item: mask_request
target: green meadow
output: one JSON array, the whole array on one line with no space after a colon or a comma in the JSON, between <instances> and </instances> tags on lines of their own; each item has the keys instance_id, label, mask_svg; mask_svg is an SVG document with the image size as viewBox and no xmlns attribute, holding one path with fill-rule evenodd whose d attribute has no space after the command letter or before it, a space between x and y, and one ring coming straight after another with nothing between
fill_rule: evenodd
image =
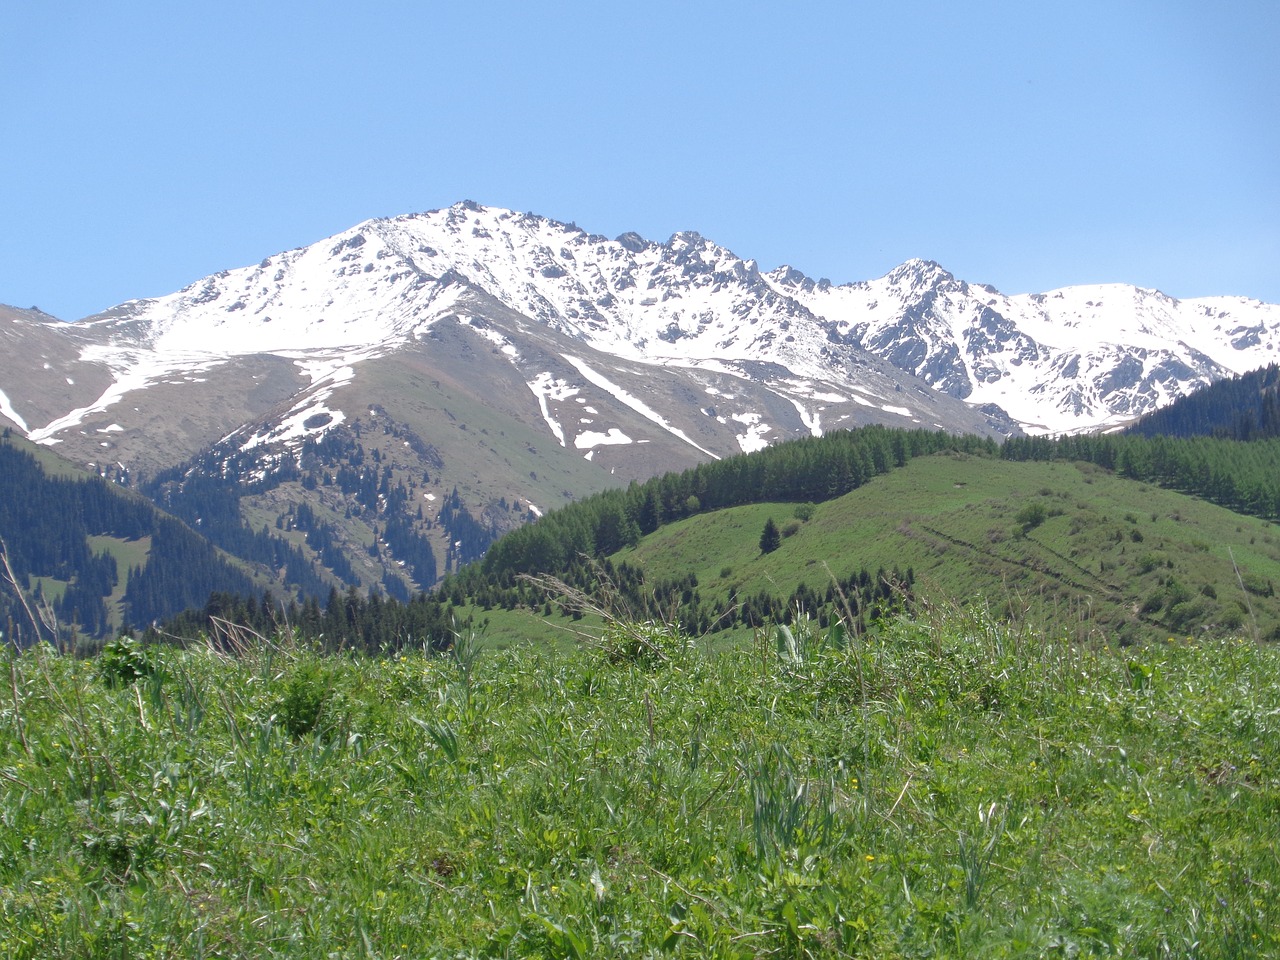
<instances>
[{"instance_id":1,"label":"green meadow","mask_svg":"<svg viewBox=\"0 0 1280 960\"><path fill-rule=\"evenodd\" d=\"M913 572L915 596L927 604L961 598L986 604L1003 617L1032 618L1073 632L1080 641L1119 645L1207 635L1274 639L1280 635L1280 529L1264 520L1245 516L1188 495L1122 477L1086 462L1018 462L955 453L918 457L840 497L817 504L759 503L702 513L663 526L608 559L642 568L650 581L693 576L712 619L746 599L763 593L783 602L801 587L821 596L833 579L861 570ZM550 612L467 605L461 611L488 625L492 641L505 644L528 638L556 642L582 627L553 604ZM783 536L779 548L766 554L760 548L761 529L772 518ZM740 627L717 637L717 645L747 641L752 631Z\"/></svg>"},{"instance_id":2,"label":"green meadow","mask_svg":"<svg viewBox=\"0 0 1280 960\"><path fill-rule=\"evenodd\" d=\"M612 623L595 643L486 648L464 633L448 655L324 656L292 640L236 634L183 650L115 643L93 662L35 649L6 656L0 723L0 955L11 958L374 957L1256 957L1280 954L1280 874L1275 825L1280 808L1280 652L1249 640L1184 638L1125 649L1027 619L939 605L861 636L801 620L718 654L663 625Z\"/></svg>"}]
</instances>

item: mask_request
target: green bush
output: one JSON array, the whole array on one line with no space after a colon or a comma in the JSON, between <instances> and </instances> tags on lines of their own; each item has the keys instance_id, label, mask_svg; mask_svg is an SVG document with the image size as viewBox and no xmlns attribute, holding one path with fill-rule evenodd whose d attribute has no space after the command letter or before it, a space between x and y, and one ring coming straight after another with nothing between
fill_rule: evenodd
<instances>
[{"instance_id":1,"label":"green bush","mask_svg":"<svg viewBox=\"0 0 1280 960\"><path fill-rule=\"evenodd\" d=\"M1239 630L1243 625L1245 620L1244 613L1236 607L1232 606L1221 610L1218 617L1218 622L1219 626L1226 630Z\"/></svg>"},{"instance_id":2,"label":"green bush","mask_svg":"<svg viewBox=\"0 0 1280 960\"><path fill-rule=\"evenodd\" d=\"M99 656L97 664L98 675L108 687L129 686L141 678L153 676L158 668L152 655L131 637L122 636L117 639L106 643Z\"/></svg>"},{"instance_id":3,"label":"green bush","mask_svg":"<svg viewBox=\"0 0 1280 960\"><path fill-rule=\"evenodd\" d=\"M1144 574L1150 572L1155 569L1163 563L1163 559L1152 553L1147 553L1137 559L1137 566L1139 573Z\"/></svg>"},{"instance_id":4,"label":"green bush","mask_svg":"<svg viewBox=\"0 0 1280 960\"><path fill-rule=\"evenodd\" d=\"M1015 516L1015 520L1019 525L1023 535L1044 523L1048 516L1048 512L1045 506L1038 502L1033 502L1024 506Z\"/></svg>"},{"instance_id":5,"label":"green bush","mask_svg":"<svg viewBox=\"0 0 1280 960\"><path fill-rule=\"evenodd\" d=\"M1248 592L1261 597L1270 597L1274 595L1274 586L1270 581L1263 577L1247 573L1242 576L1243 587Z\"/></svg>"},{"instance_id":6,"label":"green bush","mask_svg":"<svg viewBox=\"0 0 1280 960\"><path fill-rule=\"evenodd\" d=\"M315 730L319 724L332 693L332 681L327 671L317 660L309 659L296 664L286 680L283 694L277 703L276 715L281 723L292 737L298 738Z\"/></svg>"},{"instance_id":7,"label":"green bush","mask_svg":"<svg viewBox=\"0 0 1280 960\"><path fill-rule=\"evenodd\" d=\"M1199 625L1209 618L1213 609L1213 604L1205 597L1196 597L1171 604L1166 614L1166 620L1169 626L1175 631L1182 632Z\"/></svg>"}]
</instances>

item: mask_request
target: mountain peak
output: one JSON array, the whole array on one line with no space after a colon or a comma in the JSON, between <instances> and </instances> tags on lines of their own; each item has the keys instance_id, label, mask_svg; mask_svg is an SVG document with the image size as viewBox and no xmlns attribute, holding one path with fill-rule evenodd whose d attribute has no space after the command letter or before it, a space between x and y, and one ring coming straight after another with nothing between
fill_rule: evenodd
<instances>
[{"instance_id":1,"label":"mountain peak","mask_svg":"<svg viewBox=\"0 0 1280 960\"><path fill-rule=\"evenodd\" d=\"M935 261L917 258L913 258L906 261L888 273L885 278L891 283L897 285L908 284L914 286L932 286L956 280L954 276Z\"/></svg>"},{"instance_id":2,"label":"mountain peak","mask_svg":"<svg viewBox=\"0 0 1280 960\"><path fill-rule=\"evenodd\" d=\"M628 231L618 236L614 241L625 249L633 253L639 253L645 250L651 245L650 242L637 233L632 231Z\"/></svg>"},{"instance_id":3,"label":"mountain peak","mask_svg":"<svg viewBox=\"0 0 1280 960\"><path fill-rule=\"evenodd\" d=\"M713 245L696 231L688 230L673 233L666 246L678 251L686 249Z\"/></svg>"}]
</instances>

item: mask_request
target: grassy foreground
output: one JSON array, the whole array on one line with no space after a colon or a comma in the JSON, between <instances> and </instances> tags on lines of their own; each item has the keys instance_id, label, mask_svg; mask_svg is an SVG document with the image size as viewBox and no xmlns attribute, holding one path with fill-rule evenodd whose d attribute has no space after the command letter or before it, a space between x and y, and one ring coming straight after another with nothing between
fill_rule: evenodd
<instances>
[{"instance_id":1,"label":"grassy foreground","mask_svg":"<svg viewBox=\"0 0 1280 960\"><path fill-rule=\"evenodd\" d=\"M8 958L115 957L1060 956L1239 957L1280 955L1280 651L1243 642L1175 643L1125 651L1091 650L976 614L949 613L929 622L901 622L862 642L804 629L759 635L755 648L708 656L658 627L612 636L613 659L597 648L553 655L535 647L480 653L464 642L452 658L324 659L288 644L258 646L233 659L208 651L114 649L95 663L31 651L7 660L0 708L0 955Z\"/></svg>"}]
</instances>

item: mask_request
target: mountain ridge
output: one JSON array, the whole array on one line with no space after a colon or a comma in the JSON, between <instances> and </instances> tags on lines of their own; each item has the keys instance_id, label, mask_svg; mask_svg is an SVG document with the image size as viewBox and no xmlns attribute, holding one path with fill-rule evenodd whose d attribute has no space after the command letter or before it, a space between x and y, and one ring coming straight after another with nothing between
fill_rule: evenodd
<instances>
[{"instance_id":1,"label":"mountain ridge","mask_svg":"<svg viewBox=\"0 0 1280 960\"><path fill-rule=\"evenodd\" d=\"M83 347L81 359L105 365L126 381L148 346L171 373L229 356L299 350L390 349L449 311L464 290L483 292L525 317L616 356L657 365L704 365L765 358L807 378L848 379L849 354L870 354L973 406L998 405L1030 432L1065 432L1117 425L1203 384L1268 363L1280 343L1280 307L1228 296L1182 300L1124 284L1079 285L1038 294L1003 295L992 287L962 281L932 260L909 260L877 279L836 285L786 265L767 272L693 231L677 232L664 244L628 233L613 241L552 219L464 202L442 210L367 220L325 240L268 257L255 266L221 271L168 296L127 302L73 325L97 344ZM26 417L11 396L5 415L18 414L40 440L50 440L71 421Z\"/></svg>"}]
</instances>

